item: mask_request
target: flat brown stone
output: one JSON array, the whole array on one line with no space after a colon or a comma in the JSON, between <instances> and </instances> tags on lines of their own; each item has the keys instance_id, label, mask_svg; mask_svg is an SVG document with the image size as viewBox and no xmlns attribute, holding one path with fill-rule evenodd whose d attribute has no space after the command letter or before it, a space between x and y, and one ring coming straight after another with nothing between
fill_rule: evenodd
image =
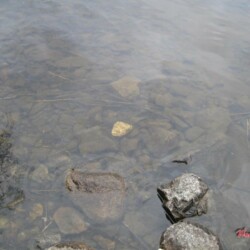
<instances>
[{"instance_id":1,"label":"flat brown stone","mask_svg":"<svg viewBox=\"0 0 250 250\"><path fill-rule=\"evenodd\" d=\"M92 220L99 223L116 220L122 216L125 196L125 183L123 177L117 174L113 173L87 173L81 172L77 170L71 170L66 178L66 188L70 191L69 195L73 202Z\"/></svg>"},{"instance_id":2,"label":"flat brown stone","mask_svg":"<svg viewBox=\"0 0 250 250\"><path fill-rule=\"evenodd\" d=\"M194 249L201 250L222 250L222 247L218 237L205 227L195 223L187 222L180 222L171 226L163 233L160 241L160 245L159 250L196 250Z\"/></svg>"}]
</instances>

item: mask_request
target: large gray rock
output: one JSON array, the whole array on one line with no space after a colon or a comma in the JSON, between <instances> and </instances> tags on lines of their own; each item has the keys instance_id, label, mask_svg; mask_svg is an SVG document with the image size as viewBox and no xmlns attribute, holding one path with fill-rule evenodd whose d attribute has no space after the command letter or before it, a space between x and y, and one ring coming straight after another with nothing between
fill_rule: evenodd
<instances>
[{"instance_id":1,"label":"large gray rock","mask_svg":"<svg viewBox=\"0 0 250 250\"><path fill-rule=\"evenodd\" d=\"M217 236L213 234L210 230L200 225L194 223L188 222L179 222L169 227L164 233L163 233L161 237L159 250L222 250L221 244Z\"/></svg>"},{"instance_id":2,"label":"large gray rock","mask_svg":"<svg viewBox=\"0 0 250 250\"><path fill-rule=\"evenodd\" d=\"M189 174L184 174L176 178L169 183L161 185L157 190L158 191L158 195L162 202L163 208L165 209L167 218L173 223L181 219L198 215L201 215L202 213L206 213L207 209L207 199L205 195L208 191L208 187L201 179L201 178L191 173L187 173Z\"/></svg>"},{"instance_id":3,"label":"large gray rock","mask_svg":"<svg viewBox=\"0 0 250 250\"><path fill-rule=\"evenodd\" d=\"M93 221L98 223L102 223L119 219L123 213L123 208L125 196L125 183L123 177L117 174L113 173L86 173L75 170L71 170L66 178L66 187L70 192L70 196L75 204Z\"/></svg>"},{"instance_id":4,"label":"large gray rock","mask_svg":"<svg viewBox=\"0 0 250 250\"><path fill-rule=\"evenodd\" d=\"M59 243L47 249L48 250L94 250L94 249L87 245L83 242L79 242L74 241L70 242Z\"/></svg>"}]
</instances>

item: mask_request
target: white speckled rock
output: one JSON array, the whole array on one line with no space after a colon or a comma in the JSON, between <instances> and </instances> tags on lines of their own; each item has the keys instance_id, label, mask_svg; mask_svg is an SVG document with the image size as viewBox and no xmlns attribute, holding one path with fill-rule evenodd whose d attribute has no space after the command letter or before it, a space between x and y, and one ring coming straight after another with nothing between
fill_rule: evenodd
<instances>
[{"instance_id":1,"label":"white speckled rock","mask_svg":"<svg viewBox=\"0 0 250 250\"><path fill-rule=\"evenodd\" d=\"M217 236L215 235L209 230L201 225L189 222L180 222L171 226L162 234L160 242L159 250L222 250L221 244Z\"/></svg>"},{"instance_id":2,"label":"white speckled rock","mask_svg":"<svg viewBox=\"0 0 250 250\"><path fill-rule=\"evenodd\" d=\"M205 194L206 194L208 190L208 186L201 180L201 178L191 173L187 173L189 174L184 174L176 178L169 183L161 185L157 190L158 191L158 195L161 200L163 204L163 208L166 210L166 214L168 218L171 222L175 222L179 220L187 217L191 217L197 215L201 215L202 213L206 213L207 209L207 202Z\"/></svg>"}]
</instances>

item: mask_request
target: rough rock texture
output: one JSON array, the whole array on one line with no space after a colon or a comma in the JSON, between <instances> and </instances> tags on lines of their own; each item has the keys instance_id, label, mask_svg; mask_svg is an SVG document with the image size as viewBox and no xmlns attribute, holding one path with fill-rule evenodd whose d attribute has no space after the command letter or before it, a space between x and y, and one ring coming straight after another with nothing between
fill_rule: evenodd
<instances>
[{"instance_id":1,"label":"rough rock texture","mask_svg":"<svg viewBox=\"0 0 250 250\"><path fill-rule=\"evenodd\" d=\"M83 242L77 242L71 241L73 242L69 242L59 243L47 249L48 250L94 250L94 249L87 245Z\"/></svg>"},{"instance_id":2,"label":"rough rock texture","mask_svg":"<svg viewBox=\"0 0 250 250\"><path fill-rule=\"evenodd\" d=\"M205 194L207 193L208 189L207 185L201 180L201 178L191 173L187 173L189 174L184 174L176 178L169 183L161 185L157 190L158 191L158 195L161 200L163 204L163 208L165 209L167 218L173 223L179 220L187 217L191 217L197 215L201 215L202 213L206 213L207 209L207 202Z\"/></svg>"},{"instance_id":3,"label":"rough rock texture","mask_svg":"<svg viewBox=\"0 0 250 250\"><path fill-rule=\"evenodd\" d=\"M74 234L82 232L86 230L87 229L87 225L84 222L81 215L75 210L73 208L67 207L62 207L58 209L57 209L53 216L53 217L61 232L65 234Z\"/></svg>"},{"instance_id":4,"label":"rough rock texture","mask_svg":"<svg viewBox=\"0 0 250 250\"><path fill-rule=\"evenodd\" d=\"M71 192L70 196L75 204L93 221L99 223L116 220L120 218L123 213L123 209L125 194L125 183L123 177L117 174L113 173L86 173L75 170L71 170L66 178L66 188Z\"/></svg>"},{"instance_id":5,"label":"rough rock texture","mask_svg":"<svg viewBox=\"0 0 250 250\"><path fill-rule=\"evenodd\" d=\"M218 238L218 237L206 228L200 225L194 223L188 222L179 222L169 227L164 233L163 233L161 237L159 250L222 250L222 247Z\"/></svg>"}]
</instances>

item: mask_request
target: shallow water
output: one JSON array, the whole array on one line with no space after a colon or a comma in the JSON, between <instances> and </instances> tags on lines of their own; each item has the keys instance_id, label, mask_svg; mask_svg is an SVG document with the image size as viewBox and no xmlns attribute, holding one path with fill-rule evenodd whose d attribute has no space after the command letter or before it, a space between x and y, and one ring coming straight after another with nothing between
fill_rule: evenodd
<instances>
[{"instance_id":1,"label":"shallow water","mask_svg":"<svg viewBox=\"0 0 250 250\"><path fill-rule=\"evenodd\" d=\"M249 240L236 238L234 230L243 227L250 227L250 187L249 183L250 119L249 79L250 53L250 20L249 16L250 4L245 0L201 1L151 1L73 1L58 0L36 1L2 1L0 9L0 130L9 132L10 136L4 137L6 147L1 149L1 186L0 235L1 249L36 249L37 242L42 239L49 243L48 237L57 235L62 240L83 240L97 249L157 249L161 234L170 223L166 220L156 193L156 187L185 172L192 172L201 176L209 185L213 192L211 205L208 214L194 219L210 228L220 237L225 249L249 249ZM115 223L100 226L93 223L82 215L89 226L86 232L78 234L62 234L52 216L59 207L72 206L64 186L65 174L72 168L93 172L116 172L126 179L126 207L123 218ZM133 131L121 138L112 137L111 130L114 123L121 120L133 125ZM138 83L137 89L131 88L128 94L114 88L113 82L128 76ZM192 154L192 161L187 165L175 164L170 161ZM109 246L104 245L102 238Z\"/></svg>"}]
</instances>

